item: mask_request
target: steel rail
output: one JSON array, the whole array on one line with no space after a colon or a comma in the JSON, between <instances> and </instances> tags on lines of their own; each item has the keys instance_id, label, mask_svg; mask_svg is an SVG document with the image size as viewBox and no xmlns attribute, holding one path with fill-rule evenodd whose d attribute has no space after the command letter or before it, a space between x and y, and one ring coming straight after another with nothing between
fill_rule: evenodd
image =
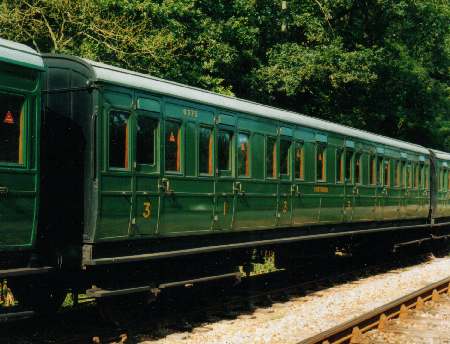
<instances>
[{"instance_id":1,"label":"steel rail","mask_svg":"<svg viewBox=\"0 0 450 344\"><path fill-rule=\"evenodd\" d=\"M407 315L408 310L415 309L421 309L427 300L437 301L441 295L446 293L450 295L450 276L407 295L346 322L314 336L299 342L299 344L331 344L354 343L360 343L360 338L362 334L374 329L384 329L388 320L396 318L402 318Z\"/></svg>"}]
</instances>

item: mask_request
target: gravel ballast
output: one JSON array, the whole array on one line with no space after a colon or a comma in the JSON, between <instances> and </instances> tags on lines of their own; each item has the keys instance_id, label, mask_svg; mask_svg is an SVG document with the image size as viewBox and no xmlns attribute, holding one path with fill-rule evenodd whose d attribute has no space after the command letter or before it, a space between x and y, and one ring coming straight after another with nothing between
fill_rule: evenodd
<instances>
[{"instance_id":1,"label":"gravel ballast","mask_svg":"<svg viewBox=\"0 0 450 344\"><path fill-rule=\"evenodd\" d=\"M242 316L232 320L223 320L213 323L208 323L194 329L190 332L175 333L154 341L145 341L140 344L171 344L175 343L198 344L215 343L220 344L255 343L267 343L284 344L295 343L356 317L403 296L440 280L450 275L450 258L432 258L427 262L411 267L394 270L374 276L363 278L353 282L321 290L303 297L292 298L288 301L281 303L274 303L271 307L258 309L251 314Z\"/></svg>"}]
</instances>

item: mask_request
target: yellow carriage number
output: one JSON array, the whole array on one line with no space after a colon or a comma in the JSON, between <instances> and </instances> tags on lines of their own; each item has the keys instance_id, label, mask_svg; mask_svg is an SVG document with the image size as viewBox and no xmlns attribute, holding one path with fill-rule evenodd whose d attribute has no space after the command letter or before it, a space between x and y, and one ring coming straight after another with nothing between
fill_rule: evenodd
<instances>
[{"instance_id":1,"label":"yellow carriage number","mask_svg":"<svg viewBox=\"0 0 450 344\"><path fill-rule=\"evenodd\" d=\"M145 202L143 203L144 207L144 208L142 216L147 219L149 219L151 216L151 202Z\"/></svg>"}]
</instances>

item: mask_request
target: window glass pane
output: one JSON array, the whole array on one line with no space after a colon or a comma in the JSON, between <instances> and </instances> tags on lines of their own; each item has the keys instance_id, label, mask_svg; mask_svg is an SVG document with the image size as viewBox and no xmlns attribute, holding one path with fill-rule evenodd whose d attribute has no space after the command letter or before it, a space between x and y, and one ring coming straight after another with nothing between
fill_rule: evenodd
<instances>
[{"instance_id":1,"label":"window glass pane","mask_svg":"<svg viewBox=\"0 0 450 344\"><path fill-rule=\"evenodd\" d=\"M129 132L128 127L130 114L126 112L120 111L111 111L109 117L109 166L116 168L128 168L129 160L128 153L129 155L129 137L128 139Z\"/></svg>"},{"instance_id":2,"label":"window glass pane","mask_svg":"<svg viewBox=\"0 0 450 344\"><path fill-rule=\"evenodd\" d=\"M347 150L346 152L346 156L345 177L346 181L350 182L354 181L352 179L352 174L353 156L353 151L349 150Z\"/></svg>"},{"instance_id":3,"label":"window glass pane","mask_svg":"<svg viewBox=\"0 0 450 344\"><path fill-rule=\"evenodd\" d=\"M316 168L316 177L318 181L325 181L325 167L326 161L325 152L326 146L322 145L318 144L320 145L317 145Z\"/></svg>"},{"instance_id":4,"label":"window glass pane","mask_svg":"<svg viewBox=\"0 0 450 344\"><path fill-rule=\"evenodd\" d=\"M290 141L282 139L280 141L280 174L283 175L290 175L290 168L289 164L290 160L290 153L291 141Z\"/></svg>"},{"instance_id":5,"label":"window glass pane","mask_svg":"<svg viewBox=\"0 0 450 344\"><path fill-rule=\"evenodd\" d=\"M145 116L137 116L137 131L136 154L136 160L137 164L143 164L154 165L155 161L155 132L158 124L158 120Z\"/></svg>"},{"instance_id":6,"label":"window glass pane","mask_svg":"<svg viewBox=\"0 0 450 344\"><path fill-rule=\"evenodd\" d=\"M369 159L369 178L370 184L375 185L376 183L376 160L374 156L372 154Z\"/></svg>"},{"instance_id":7,"label":"window glass pane","mask_svg":"<svg viewBox=\"0 0 450 344\"><path fill-rule=\"evenodd\" d=\"M419 184L419 167L417 163L415 164L414 165L414 188L417 188Z\"/></svg>"},{"instance_id":8,"label":"window glass pane","mask_svg":"<svg viewBox=\"0 0 450 344\"><path fill-rule=\"evenodd\" d=\"M276 139L274 138L269 137L267 138L266 153L266 177L271 178L276 178L277 176L277 172L276 165L277 161L276 150Z\"/></svg>"},{"instance_id":9,"label":"window glass pane","mask_svg":"<svg viewBox=\"0 0 450 344\"><path fill-rule=\"evenodd\" d=\"M241 176L250 176L249 155L249 135L244 133L239 133L238 141L238 175Z\"/></svg>"},{"instance_id":10,"label":"window glass pane","mask_svg":"<svg viewBox=\"0 0 450 344\"><path fill-rule=\"evenodd\" d=\"M220 171L231 171L231 144L232 134L227 131L219 131L218 136L218 167Z\"/></svg>"},{"instance_id":11,"label":"window glass pane","mask_svg":"<svg viewBox=\"0 0 450 344\"><path fill-rule=\"evenodd\" d=\"M442 180L443 185L443 187L442 185L443 190L447 190L448 188L448 182L447 184L448 176L448 171L449 170L445 169L443 171L443 182Z\"/></svg>"},{"instance_id":12,"label":"window glass pane","mask_svg":"<svg viewBox=\"0 0 450 344\"><path fill-rule=\"evenodd\" d=\"M358 183L362 184L361 175L361 153L357 153L355 157L355 169L354 173L355 177L355 182Z\"/></svg>"},{"instance_id":13,"label":"window glass pane","mask_svg":"<svg viewBox=\"0 0 450 344\"><path fill-rule=\"evenodd\" d=\"M377 179L377 185L382 185L382 179L383 163L383 159L382 157L378 157L377 162L378 160L377 167L377 173L376 171Z\"/></svg>"},{"instance_id":14,"label":"window glass pane","mask_svg":"<svg viewBox=\"0 0 450 344\"><path fill-rule=\"evenodd\" d=\"M0 94L0 162L16 163L23 164L23 142L24 120L24 106L25 100L22 96Z\"/></svg>"},{"instance_id":15,"label":"window glass pane","mask_svg":"<svg viewBox=\"0 0 450 344\"><path fill-rule=\"evenodd\" d=\"M405 182L406 176L405 178L406 172L406 163L405 161L401 161L401 181L400 179L401 186L406 186L406 180Z\"/></svg>"},{"instance_id":16,"label":"window glass pane","mask_svg":"<svg viewBox=\"0 0 450 344\"><path fill-rule=\"evenodd\" d=\"M448 170L447 171L447 190L450 185L450 174Z\"/></svg>"},{"instance_id":17,"label":"window glass pane","mask_svg":"<svg viewBox=\"0 0 450 344\"><path fill-rule=\"evenodd\" d=\"M343 159L343 150L339 149L336 153L336 176L337 182L343 182L344 175L343 174L343 166L344 168Z\"/></svg>"},{"instance_id":18,"label":"window glass pane","mask_svg":"<svg viewBox=\"0 0 450 344\"><path fill-rule=\"evenodd\" d=\"M294 166L295 172L295 178L298 179L304 179L304 165L303 167L304 161L304 151L303 144L301 143L296 143L295 154L295 168Z\"/></svg>"},{"instance_id":19,"label":"window glass pane","mask_svg":"<svg viewBox=\"0 0 450 344\"><path fill-rule=\"evenodd\" d=\"M395 186L399 186L400 185L401 171L401 166L400 162L396 160L396 161L392 162L395 164L395 180L394 184Z\"/></svg>"},{"instance_id":20,"label":"window glass pane","mask_svg":"<svg viewBox=\"0 0 450 344\"><path fill-rule=\"evenodd\" d=\"M412 186L412 180L411 165L409 162L408 165L406 167L406 179L407 185L410 189Z\"/></svg>"},{"instance_id":21,"label":"window glass pane","mask_svg":"<svg viewBox=\"0 0 450 344\"><path fill-rule=\"evenodd\" d=\"M212 128L200 127L199 138L199 172L202 174L213 175L213 133Z\"/></svg>"},{"instance_id":22,"label":"window glass pane","mask_svg":"<svg viewBox=\"0 0 450 344\"><path fill-rule=\"evenodd\" d=\"M172 121L166 121L165 142L165 167L166 171L170 171L179 172L181 171L181 127L180 123Z\"/></svg>"},{"instance_id":23,"label":"window glass pane","mask_svg":"<svg viewBox=\"0 0 450 344\"><path fill-rule=\"evenodd\" d=\"M384 171L383 182L385 186L390 186L390 161L386 161L384 162L383 171Z\"/></svg>"}]
</instances>

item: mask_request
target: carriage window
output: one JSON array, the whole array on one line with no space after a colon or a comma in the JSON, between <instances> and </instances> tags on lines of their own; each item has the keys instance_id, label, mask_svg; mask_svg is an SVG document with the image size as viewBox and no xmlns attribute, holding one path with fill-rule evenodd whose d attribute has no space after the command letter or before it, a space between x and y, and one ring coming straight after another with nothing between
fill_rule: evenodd
<instances>
[{"instance_id":1,"label":"carriage window","mask_svg":"<svg viewBox=\"0 0 450 344\"><path fill-rule=\"evenodd\" d=\"M343 182L344 175L343 173L344 163L343 154L343 150L339 149L337 150L336 151L336 181L339 182Z\"/></svg>"},{"instance_id":2,"label":"carriage window","mask_svg":"<svg viewBox=\"0 0 450 344\"><path fill-rule=\"evenodd\" d=\"M232 146L231 148L232 133L228 131L220 130L217 137L218 151L218 169L221 171L231 171L231 164L232 160L231 157L231 152Z\"/></svg>"},{"instance_id":3,"label":"carriage window","mask_svg":"<svg viewBox=\"0 0 450 344\"><path fill-rule=\"evenodd\" d=\"M23 97L14 95L0 94L0 162L14 163L23 164L23 143L24 121L24 108L25 100Z\"/></svg>"},{"instance_id":4,"label":"carriage window","mask_svg":"<svg viewBox=\"0 0 450 344\"><path fill-rule=\"evenodd\" d=\"M383 165L383 159L382 157L378 157L377 162L377 168L376 175L377 185L382 185L382 181Z\"/></svg>"},{"instance_id":5,"label":"carriage window","mask_svg":"<svg viewBox=\"0 0 450 344\"><path fill-rule=\"evenodd\" d=\"M326 146L322 144L318 144L317 146L316 161L316 177L317 181L325 181L326 176L325 176L326 156L325 152L326 148Z\"/></svg>"},{"instance_id":6,"label":"carriage window","mask_svg":"<svg viewBox=\"0 0 450 344\"><path fill-rule=\"evenodd\" d=\"M277 176L277 170L276 166L277 164L276 143L276 139L271 137L267 137L266 144L266 177L269 178L276 178Z\"/></svg>"},{"instance_id":7,"label":"carriage window","mask_svg":"<svg viewBox=\"0 0 450 344\"><path fill-rule=\"evenodd\" d=\"M384 171L383 182L385 186L390 186L390 160L388 160L384 162L383 171Z\"/></svg>"},{"instance_id":8,"label":"carriage window","mask_svg":"<svg viewBox=\"0 0 450 344\"><path fill-rule=\"evenodd\" d=\"M142 164L155 165L155 132L157 128L158 124L158 120L145 116L137 116L137 131L136 154L136 160L137 164Z\"/></svg>"},{"instance_id":9,"label":"carriage window","mask_svg":"<svg viewBox=\"0 0 450 344\"><path fill-rule=\"evenodd\" d=\"M213 133L212 128L204 127L200 127L199 136L199 174L213 175Z\"/></svg>"},{"instance_id":10,"label":"carriage window","mask_svg":"<svg viewBox=\"0 0 450 344\"><path fill-rule=\"evenodd\" d=\"M447 171L447 191L449 189L450 183L450 174L448 169Z\"/></svg>"},{"instance_id":11,"label":"carriage window","mask_svg":"<svg viewBox=\"0 0 450 344\"><path fill-rule=\"evenodd\" d=\"M281 139L280 142L280 174L289 176L290 174L290 153L291 141L283 139Z\"/></svg>"},{"instance_id":12,"label":"carriage window","mask_svg":"<svg viewBox=\"0 0 450 344\"><path fill-rule=\"evenodd\" d=\"M355 170L354 172L355 182L359 184L362 184L361 166L361 157L362 157L361 153L357 153L355 157Z\"/></svg>"},{"instance_id":13,"label":"carriage window","mask_svg":"<svg viewBox=\"0 0 450 344\"><path fill-rule=\"evenodd\" d=\"M414 164L414 188L418 188L419 182L419 166L418 164Z\"/></svg>"},{"instance_id":14,"label":"carriage window","mask_svg":"<svg viewBox=\"0 0 450 344\"><path fill-rule=\"evenodd\" d=\"M423 188L423 179L424 167L423 163L420 163L418 169L418 186L419 188Z\"/></svg>"},{"instance_id":15,"label":"carriage window","mask_svg":"<svg viewBox=\"0 0 450 344\"><path fill-rule=\"evenodd\" d=\"M406 181L408 188L411 188L412 186L412 174L411 165L409 162L406 167Z\"/></svg>"},{"instance_id":16,"label":"carriage window","mask_svg":"<svg viewBox=\"0 0 450 344\"><path fill-rule=\"evenodd\" d=\"M250 165L249 158L250 160L249 147L249 135L245 133L239 133L238 140L238 166L238 176L243 176L247 177L250 176Z\"/></svg>"},{"instance_id":17,"label":"carriage window","mask_svg":"<svg viewBox=\"0 0 450 344\"><path fill-rule=\"evenodd\" d=\"M304 148L302 143L296 143L295 152L295 163L294 161L295 167L295 178L298 179L304 179Z\"/></svg>"},{"instance_id":18,"label":"carriage window","mask_svg":"<svg viewBox=\"0 0 450 344\"><path fill-rule=\"evenodd\" d=\"M166 121L165 142L165 167L166 171L179 172L181 171L181 125L179 122L171 121Z\"/></svg>"},{"instance_id":19,"label":"carriage window","mask_svg":"<svg viewBox=\"0 0 450 344\"><path fill-rule=\"evenodd\" d=\"M400 186L401 174L401 162L397 160L394 161L395 167L395 186Z\"/></svg>"},{"instance_id":20,"label":"carriage window","mask_svg":"<svg viewBox=\"0 0 450 344\"><path fill-rule=\"evenodd\" d=\"M369 162L370 166L369 175L369 180L370 184L375 185L376 183L376 160L374 156L372 155L370 155Z\"/></svg>"},{"instance_id":21,"label":"carriage window","mask_svg":"<svg viewBox=\"0 0 450 344\"><path fill-rule=\"evenodd\" d=\"M127 169L129 166L129 136L129 119L130 115L128 112L118 111L111 111L109 117L109 166L115 168L123 168Z\"/></svg>"},{"instance_id":22,"label":"carriage window","mask_svg":"<svg viewBox=\"0 0 450 344\"><path fill-rule=\"evenodd\" d=\"M401 182L400 180L401 186L405 187L407 185L406 182L406 163L405 161L401 161Z\"/></svg>"},{"instance_id":23,"label":"carriage window","mask_svg":"<svg viewBox=\"0 0 450 344\"><path fill-rule=\"evenodd\" d=\"M448 186L447 181L448 179L449 171L450 170L446 169L444 171L444 190L448 190Z\"/></svg>"},{"instance_id":24,"label":"carriage window","mask_svg":"<svg viewBox=\"0 0 450 344\"><path fill-rule=\"evenodd\" d=\"M346 158L345 173L345 177L346 181L351 182L349 183L353 182L352 178L352 174L353 156L353 151L349 150L346 150Z\"/></svg>"},{"instance_id":25,"label":"carriage window","mask_svg":"<svg viewBox=\"0 0 450 344\"><path fill-rule=\"evenodd\" d=\"M428 189L429 185L428 182L429 184L429 165L425 165L425 189Z\"/></svg>"}]
</instances>

